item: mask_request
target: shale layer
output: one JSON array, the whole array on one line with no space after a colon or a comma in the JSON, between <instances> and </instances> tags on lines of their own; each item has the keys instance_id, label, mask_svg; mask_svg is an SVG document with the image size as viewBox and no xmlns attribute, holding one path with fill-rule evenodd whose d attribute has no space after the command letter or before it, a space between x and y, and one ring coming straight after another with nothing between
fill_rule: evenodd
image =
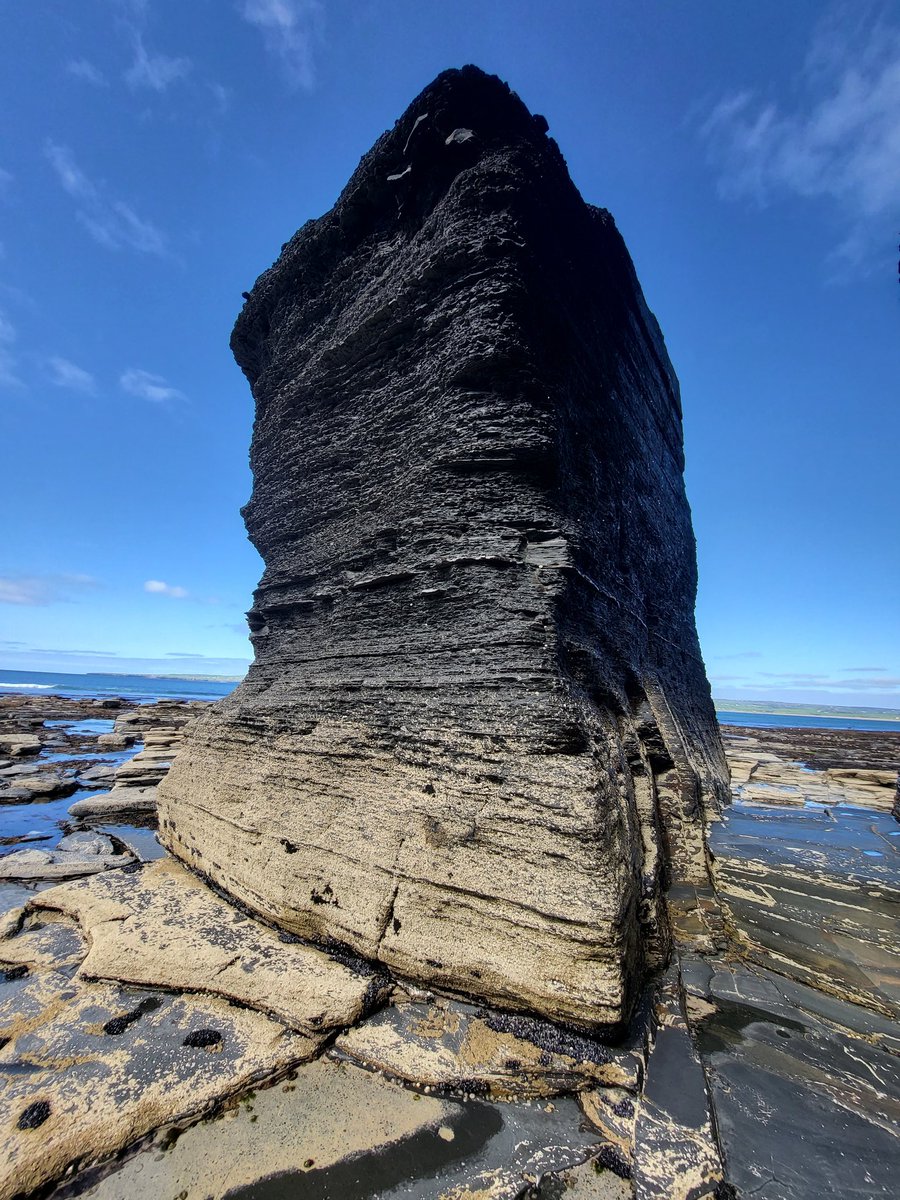
<instances>
[{"instance_id":1,"label":"shale layer","mask_svg":"<svg viewBox=\"0 0 900 1200\"><path fill-rule=\"evenodd\" d=\"M244 517L266 568L248 615L257 657L244 684L197 723L160 791L160 836L173 854L266 919L309 940L343 945L412 981L595 1029L624 1021L646 970L664 960L668 936L662 895L667 883L708 884L702 821L725 793L727 775L694 626L695 552L685 494L679 385L611 215L582 201L546 126L497 78L466 68L439 76L363 159L331 213L304 225L252 288L231 343L255 395L254 489Z\"/></svg>"}]
</instances>

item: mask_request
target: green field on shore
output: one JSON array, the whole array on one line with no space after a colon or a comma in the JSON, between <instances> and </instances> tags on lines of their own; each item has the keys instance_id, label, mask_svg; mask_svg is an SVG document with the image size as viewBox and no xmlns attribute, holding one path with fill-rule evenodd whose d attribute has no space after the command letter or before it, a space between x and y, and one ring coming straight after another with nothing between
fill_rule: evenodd
<instances>
[{"instance_id":1,"label":"green field on shore","mask_svg":"<svg viewBox=\"0 0 900 1200\"><path fill-rule=\"evenodd\" d=\"M816 704L795 704L764 701L756 701L714 698L714 704L718 712L725 711L787 716L809 716L853 718L865 720L897 721L900 725L900 710L894 709L854 706L836 706Z\"/></svg>"}]
</instances>

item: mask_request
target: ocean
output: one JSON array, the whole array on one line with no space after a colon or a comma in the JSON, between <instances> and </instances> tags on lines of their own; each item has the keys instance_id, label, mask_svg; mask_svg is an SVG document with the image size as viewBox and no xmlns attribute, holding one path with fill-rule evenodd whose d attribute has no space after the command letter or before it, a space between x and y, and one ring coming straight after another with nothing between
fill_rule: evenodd
<instances>
[{"instance_id":1,"label":"ocean","mask_svg":"<svg viewBox=\"0 0 900 1200\"><path fill-rule=\"evenodd\" d=\"M237 685L236 681L179 678L159 676L116 674L73 674L61 672L41 672L0 670L0 695L18 692L54 694L70 697L121 697L141 703L151 703L161 699L218 700L230 693Z\"/></svg>"},{"instance_id":2,"label":"ocean","mask_svg":"<svg viewBox=\"0 0 900 1200\"><path fill-rule=\"evenodd\" d=\"M717 716L720 724L764 728L812 728L900 732L900 721L849 717L844 715L830 716L810 716L761 713L726 710L717 710Z\"/></svg>"},{"instance_id":3,"label":"ocean","mask_svg":"<svg viewBox=\"0 0 900 1200\"><path fill-rule=\"evenodd\" d=\"M0 695L18 692L27 693L36 691L72 697L106 697L119 696L142 703L151 703L162 699L217 700L229 694L237 685L236 681L119 674L73 674L61 672L0 671ZM719 723L764 728L779 727L849 729L880 731L900 731L900 722L843 716L802 716L728 710L717 710Z\"/></svg>"}]
</instances>

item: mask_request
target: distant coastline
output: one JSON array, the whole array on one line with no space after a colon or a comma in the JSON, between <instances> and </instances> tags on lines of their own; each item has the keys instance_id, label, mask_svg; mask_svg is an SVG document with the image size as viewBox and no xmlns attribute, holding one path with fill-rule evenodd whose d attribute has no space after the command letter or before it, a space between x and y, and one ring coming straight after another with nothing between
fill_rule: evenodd
<instances>
[{"instance_id":1,"label":"distant coastline","mask_svg":"<svg viewBox=\"0 0 900 1200\"><path fill-rule=\"evenodd\" d=\"M201 682L236 683L241 682L245 676L241 675L188 674L164 673L146 673L136 672L132 673L114 672L105 672L104 674L116 677L158 679L166 679Z\"/></svg>"},{"instance_id":2,"label":"distant coastline","mask_svg":"<svg viewBox=\"0 0 900 1200\"><path fill-rule=\"evenodd\" d=\"M740 712L764 715L817 717L867 721L875 720L896 722L900 725L900 710L896 709L858 706L837 706L808 703L783 703L771 701L756 701L714 698L714 705L717 712Z\"/></svg>"},{"instance_id":3,"label":"distant coastline","mask_svg":"<svg viewBox=\"0 0 900 1200\"><path fill-rule=\"evenodd\" d=\"M71 696L121 696L145 703L155 700L175 698L217 700L230 693L245 676L239 675L105 672L100 673L40 672L0 668L0 696L19 691L53 692ZM716 697L713 702L720 722L727 724L758 724L763 717L777 718L774 724L786 724L793 718L816 724L835 722L855 723L863 727L876 722L900 730L900 709L860 706L789 703L760 700L753 701Z\"/></svg>"}]
</instances>

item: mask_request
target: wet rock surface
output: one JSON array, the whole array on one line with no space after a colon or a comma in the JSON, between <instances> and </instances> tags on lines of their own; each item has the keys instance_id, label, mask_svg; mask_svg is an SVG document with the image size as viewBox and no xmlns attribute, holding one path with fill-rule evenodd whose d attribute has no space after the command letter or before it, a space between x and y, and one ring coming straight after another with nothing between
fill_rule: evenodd
<instances>
[{"instance_id":1,"label":"wet rock surface","mask_svg":"<svg viewBox=\"0 0 900 1200\"><path fill-rule=\"evenodd\" d=\"M758 804L801 805L812 803L826 805L854 805L891 811L900 819L900 730L883 732L848 730L772 728L724 726L723 737L731 778L732 793L737 800Z\"/></svg>"},{"instance_id":2,"label":"wet rock surface","mask_svg":"<svg viewBox=\"0 0 900 1200\"><path fill-rule=\"evenodd\" d=\"M362 963L342 963L265 926L214 893L175 861L93 877L40 892L0 928L0 1113L11 1158L0 1198L62 1178L53 1196L232 1198L418 1197L422 1200L520 1200L527 1194L558 1200L691 1200L762 1195L770 1200L892 1196L900 1165L900 1023L893 1014L893 976L873 962L875 926L895 929L896 823L885 813L841 806L748 806L736 803L711 833L711 846L727 931L710 934L723 912L703 888L681 886L671 902L677 952L671 971L652 986L627 1035L607 1042L537 1019L398 986L390 989ZM745 874L750 863L765 870L750 921ZM870 973L854 985L863 1003L852 1003L847 985L849 962ZM350 980L350 991L334 991L333 979Z\"/></svg>"},{"instance_id":3,"label":"wet rock surface","mask_svg":"<svg viewBox=\"0 0 900 1200\"><path fill-rule=\"evenodd\" d=\"M112 697L94 701L49 695L8 695L0 697L0 730L9 731L5 745L13 748L29 737L29 755L0 761L0 905L11 908L29 898L21 889L125 866L136 860L158 857L162 852L153 834L156 822L156 787L176 754L185 726L206 705L202 702L163 702L138 706ZM99 790L112 784L110 793Z\"/></svg>"},{"instance_id":4,"label":"wet rock surface","mask_svg":"<svg viewBox=\"0 0 900 1200\"><path fill-rule=\"evenodd\" d=\"M251 1010L237 1008L217 998L137 991L74 980L53 971L30 972L0 984L0 1035L7 1040L0 1052L0 1125L5 1153L0 1170L0 1195L5 1199L34 1191L84 1162L111 1156L173 1118L197 1116L226 1097L316 1052L319 1043ZM191 1045L191 1032L213 1028L220 1036L215 1045ZM41 1121L30 1118L40 1107Z\"/></svg>"},{"instance_id":5,"label":"wet rock surface","mask_svg":"<svg viewBox=\"0 0 900 1200\"><path fill-rule=\"evenodd\" d=\"M749 957L801 981L896 1018L900 1016L900 946L896 937L900 915L900 827L890 814L846 807L797 809L735 804L710 837L718 891L726 903L734 939Z\"/></svg>"},{"instance_id":6,"label":"wet rock surface","mask_svg":"<svg viewBox=\"0 0 900 1200\"><path fill-rule=\"evenodd\" d=\"M639 1010L627 1037L612 1044L599 1042L536 1019L489 1011L458 1002L434 997L431 1002L411 1001L401 994L393 1003L363 1023L336 1038L333 1053L405 1082L438 1088L447 1092L500 1098L549 1097L602 1084L639 1091L643 1078L650 1034L646 1009Z\"/></svg>"},{"instance_id":7,"label":"wet rock surface","mask_svg":"<svg viewBox=\"0 0 900 1200\"><path fill-rule=\"evenodd\" d=\"M702 823L726 792L726 770L694 625L695 553L684 488L680 400L664 342L609 212L584 204L547 129L500 80L469 67L441 75L367 154L331 212L301 228L252 289L231 341L257 402L247 529L267 564L249 618L257 659L240 687L197 722L160 790L160 836L171 851L263 917L308 939L339 942L409 979L592 1030L626 1021L646 973L665 958L667 933L661 898L664 872L691 883L707 882Z\"/></svg>"},{"instance_id":8,"label":"wet rock surface","mask_svg":"<svg viewBox=\"0 0 900 1200\"><path fill-rule=\"evenodd\" d=\"M592 1184L604 1174L591 1166L598 1149L597 1133L580 1127L574 1101L561 1101L548 1113L544 1106L494 1105L415 1093L346 1064L323 1060L301 1067L282 1082L248 1096L208 1125L188 1130L170 1147L132 1162L82 1193L91 1200L116 1200L125 1195L138 1200L181 1194L188 1200L260 1200L294 1196L309 1200L365 1200L373 1196L436 1200L520 1197L530 1180L586 1162ZM593 1200L615 1200L631 1192L585 1190Z\"/></svg>"},{"instance_id":9,"label":"wet rock surface","mask_svg":"<svg viewBox=\"0 0 900 1200\"><path fill-rule=\"evenodd\" d=\"M710 1083L719 1135L728 1165L728 1177L740 1196L760 1196L768 1200L811 1200L815 1197L886 1197L895 1195L900 1159L900 1026L849 1003L833 1000L771 972L730 963L711 963L693 976L689 992L709 1007L697 1024L700 1049Z\"/></svg>"}]
</instances>

